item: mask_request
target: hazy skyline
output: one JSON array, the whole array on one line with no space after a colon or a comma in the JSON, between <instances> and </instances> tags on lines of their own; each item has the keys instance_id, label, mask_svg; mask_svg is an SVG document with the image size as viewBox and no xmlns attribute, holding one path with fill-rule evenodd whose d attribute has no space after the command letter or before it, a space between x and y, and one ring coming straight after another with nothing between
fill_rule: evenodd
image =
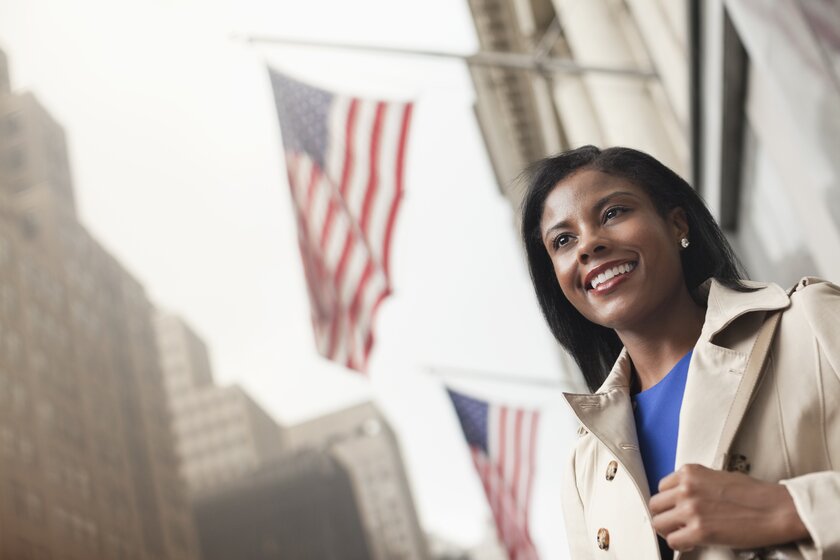
<instances>
[{"instance_id":1,"label":"hazy skyline","mask_svg":"<svg viewBox=\"0 0 840 560\"><path fill-rule=\"evenodd\" d=\"M399 434L424 527L468 545L482 536L486 505L440 381L427 369L456 367L559 380L556 348L534 302L508 203L498 192L472 112L473 91L468 73L461 63L410 57L362 55L287 47L251 47L230 38L231 33L249 33L464 52L474 51L476 42L466 2L282 2L159 0L128 6L97 0L68 4L55 0L0 0L0 47L9 55L14 89L32 91L67 131L79 213L84 224L143 284L156 304L183 317L209 344L218 382L240 382L280 422L291 423L372 397L381 406ZM392 248L395 295L380 308L369 380L323 360L315 354L276 117L264 63L317 84L343 92L417 101L409 143L405 197ZM566 556L555 482L571 435L559 392L541 387L461 380L452 385L476 395L546 409L533 519L535 539L548 559Z\"/></svg>"}]
</instances>

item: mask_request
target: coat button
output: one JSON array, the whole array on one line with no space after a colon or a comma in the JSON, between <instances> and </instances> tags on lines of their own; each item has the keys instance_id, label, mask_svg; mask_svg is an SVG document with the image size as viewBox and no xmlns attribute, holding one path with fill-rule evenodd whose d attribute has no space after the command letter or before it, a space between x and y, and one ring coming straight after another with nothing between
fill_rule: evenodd
<instances>
[{"instance_id":1,"label":"coat button","mask_svg":"<svg viewBox=\"0 0 840 560\"><path fill-rule=\"evenodd\" d=\"M740 472L744 474L748 474L750 472L751 466L749 462L745 456L740 454L732 454L729 458L727 469L729 471L735 471Z\"/></svg>"},{"instance_id":2,"label":"coat button","mask_svg":"<svg viewBox=\"0 0 840 560\"><path fill-rule=\"evenodd\" d=\"M604 550L609 550L609 534L608 530L604 528L600 528L597 533L597 542L599 549Z\"/></svg>"},{"instance_id":3,"label":"coat button","mask_svg":"<svg viewBox=\"0 0 840 560\"><path fill-rule=\"evenodd\" d=\"M614 460L609 462L606 471L606 480L611 481L615 478L617 471L618 467L618 463Z\"/></svg>"}]
</instances>

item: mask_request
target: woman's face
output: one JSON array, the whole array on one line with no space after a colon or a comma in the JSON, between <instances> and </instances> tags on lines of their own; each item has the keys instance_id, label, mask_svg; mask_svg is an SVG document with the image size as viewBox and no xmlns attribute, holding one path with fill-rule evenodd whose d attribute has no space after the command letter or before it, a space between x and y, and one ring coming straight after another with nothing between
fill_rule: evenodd
<instances>
[{"instance_id":1,"label":"woman's face","mask_svg":"<svg viewBox=\"0 0 840 560\"><path fill-rule=\"evenodd\" d=\"M642 328L649 321L654 321L660 312L667 312L669 305L685 286L680 259L680 239L689 235L684 210L676 208L663 217L655 208L652 201L643 189L622 178L591 170L581 170L560 181L546 199L541 222L541 232L544 245L552 261L557 279L564 294L573 306L590 321L617 330Z\"/></svg>"}]
</instances>

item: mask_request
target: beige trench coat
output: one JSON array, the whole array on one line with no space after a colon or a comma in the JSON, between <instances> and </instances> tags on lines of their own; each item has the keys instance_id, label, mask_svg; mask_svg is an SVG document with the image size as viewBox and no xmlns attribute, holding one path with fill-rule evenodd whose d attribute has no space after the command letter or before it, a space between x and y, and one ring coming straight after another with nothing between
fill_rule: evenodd
<instances>
[{"instance_id":1,"label":"beige trench coat","mask_svg":"<svg viewBox=\"0 0 840 560\"><path fill-rule=\"evenodd\" d=\"M675 466L696 463L711 467L724 421L734 396L758 329L768 310L784 309L755 401L742 420L732 451L739 461L734 467L757 479L785 483L813 540L771 550L734 552L728 549L704 548L676 555L683 560L704 560L742 558L840 559L840 288L828 282L805 277L790 297L776 285L747 282L759 290L744 293L731 290L712 280L703 287L708 295L707 316L690 364L681 412ZM564 479L563 506L572 559L655 559L660 557L647 503L650 497L639 448L629 392L631 363L624 350L603 385L595 394L566 394L566 398L580 422L579 435Z\"/></svg>"}]
</instances>

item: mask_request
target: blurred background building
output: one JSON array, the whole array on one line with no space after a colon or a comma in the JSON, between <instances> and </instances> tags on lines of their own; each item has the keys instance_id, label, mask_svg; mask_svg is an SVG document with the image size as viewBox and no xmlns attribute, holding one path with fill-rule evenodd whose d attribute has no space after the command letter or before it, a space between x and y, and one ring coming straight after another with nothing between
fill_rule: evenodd
<instances>
[{"instance_id":1,"label":"blurred background building","mask_svg":"<svg viewBox=\"0 0 840 560\"><path fill-rule=\"evenodd\" d=\"M500 551L494 538L472 551L422 533L397 437L375 406L364 404L282 429L238 386L216 386L205 343L180 318L155 311L142 287L79 222L64 131L32 94L13 92L6 56L0 51L0 559L195 559L203 548L205 558L496 558ZM649 152L687 178L707 200L753 277L788 285L806 273L840 280L840 62L840 5L832 0L467 0L481 50L499 65L469 65L476 94L474 110L500 191L514 207L522 197L517 178L530 161L584 144L631 146Z\"/></svg>"},{"instance_id":2,"label":"blurred background building","mask_svg":"<svg viewBox=\"0 0 840 560\"><path fill-rule=\"evenodd\" d=\"M83 227L76 216L68 154L63 131L32 94L11 92L6 57L0 54L0 326L0 559L55 558L196 559L197 547L188 501L178 473L151 317L151 307L142 287Z\"/></svg>"},{"instance_id":3,"label":"blurred background building","mask_svg":"<svg viewBox=\"0 0 840 560\"><path fill-rule=\"evenodd\" d=\"M132 276L86 231L76 215L69 161L63 130L30 93L13 94L5 72L0 84L0 279L0 559L74 559L321 558L428 559L429 551L419 522L395 434L375 407L368 403L283 429L239 387L215 385L208 350L201 338L179 317L156 310ZM7 70L6 56L0 56L0 69Z\"/></svg>"},{"instance_id":4,"label":"blurred background building","mask_svg":"<svg viewBox=\"0 0 840 560\"><path fill-rule=\"evenodd\" d=\"M428 540L431 558L435 560L508 560L508 553L500 544L496 535L496 528L493 520L490 516L487 520L487 531L484 538L475 546L468 548L464 547L433 534L428 536Z\"/></svg>"},{"instance_id":5,"label":"blurred background building","mask_svg":"<svg viewBox=\"0 0 840 560\"><path fill-rule=\"evenodd\" d=\"M327 451L307 448L264 466L259 471L226 486L203 492L195 501L195 512L204 560L227 560L238 558L253 560L275 560L280 558L337 560L374 558L366 536L348 470Z\"/></svg>"},{"instance_id":6,"label":"blurred background building","mask_svg":"<svg viewBox=\"0 0 840 560\"><path fill-rule=\"evenodd\" d=\"M360 405L283 429L237 385L223 387L215 385L208 351L202 339L179 317L159 311L154 318L165 388L182 476L188 484L203 560L299 558L405 560L429 559L425 537L421 531L396 437L379 411L371 403Z\"/></svg>"},{"instance_id":7,"label":"blurred background building","mask_svg":"<svg viewBox=\"0 0 840 560\"><path fill-rule=\"evenodd\" d=\"M840 5L834 0L724 1L694 2L691 30L692 73L691 104L697 120L691 138L694 149L695 182L731 238L750 272L757 278L770 278L787 286L806 273L836 280L840 277L840 262L837 258L840 241L840 47Z\"/></svg>"},{"instance_id":8,"label":"blurred background building","mask_svg":"<svg viewBox=\"0 0 840 560\"><path fill-rule=\"evenodd\" d=\"M160 358L182 474L188 484L204 560L289 558L407 560L424 560L430 557L420 526L395 434L379 411L369 403L312 419L304 423L282 428L238 386L215 386L208 350L202 339L176 315L158 312L155 321Z\"/></svg>"},{"instance_id":9,"label":"blurred background building","mask_svg":"<svg viewBox=\"0 0 840 560\"><path fill-rule=\"evenodd\" d=\"M227 482L243 478L268 463L278 458L283 449L281 429L271 416L267 413L238 385L221 387L215 385L206 344L181 319L174 315L158 312L155 321L156 330L167 400L172 417L181 473L192 495L198 495L204 490L217 488Z\"/></svg>"},{"instance_id":10,"label":"blurred background building","mask_svg":"<svg viewBox=\"0 0 840 560\"><path fill-rule=\"evenodd\" d=\"M358 508L369 551L369 558L376 560L424 560L429 558L428 546L419 522L397 438L385 418L373 404L365 403L289 427L287 433L290 447L299 451L314 449L332 456L347 473Z\"/></svg>"},{"instance_id":11,"label":"blurred background building","mask_svg":"<svg viewBox=\"0 0 840 560\"><path fill-rule=\"evenodd\" d=\"M549 154L587 144L602 146L628 145L651 153L682 174L689 170L687 54L687 3L650 0L468 0L482 51L529 56L536 71L499 66L495 68L471 67L476 93L476 113L502 192L517 206L522 194L515 179L528 164Z\"/></svg>"},{"instance_id":12,"label":"blurred background building","mask_svg":"<svg viewBox=\"0 0 840 560\"><path fill-rule=\"evenodd\" d=\"M840 8L835 0L681 0L468 0L482 50L529 56L539 71L510 68L471 67L477 95L475 110L501 191L517 206L522 194L515 179L528 162L561 150L588 144L601 146L624 145L647 151L684 176L700 191L729 236L752 277L790 284L807 273L840 278L837 248L840 244L840 65Z\"/></svg>"},{"instance_id":13,"label":"blurred background building","mask_svg":"<svg viewBox=\"0 0 840 560\"><path fill-rule=\"evenodd\" d=\"M225 560L234 558L265 559L326 559L425 560L431 558L425 536L421 530L396 437L380 412L369 402L286 428L287 451L235 477L228 476L220 483L199 485L193 499L197 527L204 560Z\"/></svg>"}]
</instances>

